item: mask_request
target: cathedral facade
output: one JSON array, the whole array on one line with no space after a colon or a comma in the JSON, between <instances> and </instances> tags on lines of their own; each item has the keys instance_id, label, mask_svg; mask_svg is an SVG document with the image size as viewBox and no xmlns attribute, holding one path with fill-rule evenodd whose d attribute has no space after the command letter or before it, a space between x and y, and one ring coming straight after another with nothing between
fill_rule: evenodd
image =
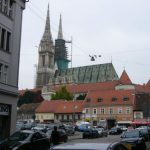
<instances>
[{"instance_id":1,"label":"cathedral facade","mask_svg":"<svg viewBox=\"0 0 150 150\"><path fill-rule=\"evenodd\" d=\"M58 35L58 36L54 44L53 41L50 26L49 8L48 6L46 22L44 33L39 45L39 55L37 73L36 87L41 88L45 86L54 85L76 84L90 83L94 83L101 82L118 80L119 79L117 74L114 68L112 63L110 63L94 65L70 68L68 68L68 65L70 61L68 59L68 53L65 44L66 42L63 37L62 24L62 19L60 14L60 17Z\"/></svg>"}]
</instances>

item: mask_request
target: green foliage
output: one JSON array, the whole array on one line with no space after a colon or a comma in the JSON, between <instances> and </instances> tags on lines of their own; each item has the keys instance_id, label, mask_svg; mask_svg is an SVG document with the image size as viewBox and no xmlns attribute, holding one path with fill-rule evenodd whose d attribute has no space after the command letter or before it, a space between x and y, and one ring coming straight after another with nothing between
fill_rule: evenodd
<instances>
[{"instance_id":1,"label":"green foliage","mask_svg":"<svg viewBox=\"0 0 150 150\"><path fill-rule=\"evenodd\" d=\"M52 94L52 100L58 100L62 99L67 100L72 100L73 99L73 95L69 92L67 91L66 86L62 86L60 90L55 93L57 94Z\"/></svg>"},{"instance_id":2,"label":"green foliage","mask_svg":"<svg viewBox=\"0 0 150 150\"><path fill-rule=\"evenodd\" d=\"M86 122L90 122L92 120L89 118L85 118L85 120Z\"/></svg>"},{"instance_id":3,"label":"green foliage","mask_svg":"<svg viewBox=\"0 0 150 150\"><path fill-rule=\"evenodd\" d=\"M81 94L75 99L78 100L84 100L86 96L86 94Z\"/></svg>"},{"instance_id":4,"label":"green foliage","mask_svg":"<svg viewBox=\"0 0 150 150\"><path fill-rule=\"evenodd\" d=\"M32 91L26 90L24 94L20 96L19 97L17 105L19 107L23 104L34 103L38 103L42 101L43 101L43 97L42 99L41 96L38 92L34 92Z\"/></svg>"}]
</instances>

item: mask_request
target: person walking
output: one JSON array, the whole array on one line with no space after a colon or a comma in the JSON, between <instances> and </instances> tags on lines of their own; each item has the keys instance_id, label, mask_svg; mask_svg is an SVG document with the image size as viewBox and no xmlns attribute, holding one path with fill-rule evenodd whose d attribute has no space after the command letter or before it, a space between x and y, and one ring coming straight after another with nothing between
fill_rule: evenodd
<instances>
[{"instance_id":1,"label":"person walking","mask_svg":"<svg viewBox=\"0 0 150 150\"><path fill-rule=\"evenodd\" d=\"M51 137L53 145L55 145L59 144L59 132L57 130L57 126L54 126L54 130L52 132Z\"/></svg>"}]
</instances>

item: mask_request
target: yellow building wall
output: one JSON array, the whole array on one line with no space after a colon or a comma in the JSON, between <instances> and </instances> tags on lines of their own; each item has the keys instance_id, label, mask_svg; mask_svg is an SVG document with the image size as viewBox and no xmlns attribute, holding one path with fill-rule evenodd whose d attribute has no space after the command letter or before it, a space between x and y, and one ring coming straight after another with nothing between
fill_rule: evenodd
<instances>
[{"instance_id":1,"label":"yellow building wall","mask_svg":"<svg viewBox=\"0 0 150 150\"><path fill-rule=\"evenodd\" d=\"M44 120L54 120L54 113L37 113L35 114L36 116L36 120L41 121L39 122L44 122Z\"/></svg>"}]
</instances>

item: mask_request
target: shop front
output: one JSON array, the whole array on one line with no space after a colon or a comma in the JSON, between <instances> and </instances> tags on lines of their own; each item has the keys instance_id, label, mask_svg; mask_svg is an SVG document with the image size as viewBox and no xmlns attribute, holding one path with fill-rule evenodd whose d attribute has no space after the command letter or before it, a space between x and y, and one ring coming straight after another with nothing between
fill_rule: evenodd
<instances>
[{"instance_id":1,"label":"shop front","mask_svg":"<svg viewBox=\"0 0 150 150\"><path fill-rule=\"evenodd\" d=\"M0 103L0 141L8 137L10 133L10 128L11 114L10 116L11 109L11 105Z\"/></svg>"}]
</instances>

